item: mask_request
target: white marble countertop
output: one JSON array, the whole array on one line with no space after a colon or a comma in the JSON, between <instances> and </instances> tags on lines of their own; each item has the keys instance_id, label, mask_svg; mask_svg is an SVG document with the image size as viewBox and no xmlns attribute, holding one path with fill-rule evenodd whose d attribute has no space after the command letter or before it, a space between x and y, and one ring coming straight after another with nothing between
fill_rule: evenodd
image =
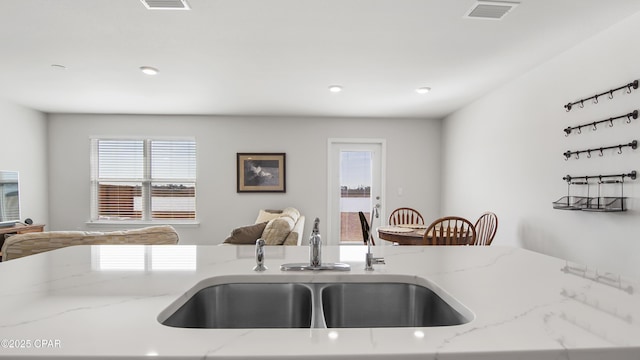
<instances>
[{"instance_id":1,"label":"white marble countertop","mask_svg":"<svg viewBox=\"0 0 640 360\"><path fill-rule=\"evenodd\" d=\"M324 261L345 262L352 265L351 272L283 272L278 267L283 263L308 261L307 247L268 247L266 255L267 272L253 272L253 246L76 246L0 263L0 357L18 357L29 359L56 356L62 358L103 358L134 359L146 357L193 359L240 359L244 358L281 359L286 355L293 359L305 357L341 359L472 359L476 360L531 359L640 360L640 287L637 282L521 249L506 247L436 247L374 246L374 255L386 258L386 265L377 265L374 272L363 271L365 246L323 247ZM187 329L164 326L157 321L161 313L200 281L222 281L247 276L273 281L331 282L336 281L394 281L400 279L433 284L442 295L454 297L469 310L473 320L463 325L419 328L319 329Z\"/></svg>"}]
</instances>

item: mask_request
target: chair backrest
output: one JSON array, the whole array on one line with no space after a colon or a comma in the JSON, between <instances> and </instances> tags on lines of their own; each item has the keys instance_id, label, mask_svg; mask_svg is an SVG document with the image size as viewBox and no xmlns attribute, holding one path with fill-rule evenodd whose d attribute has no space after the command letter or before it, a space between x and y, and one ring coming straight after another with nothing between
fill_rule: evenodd
<instances>
[{"instance_id":1,"label":"chair backrest","mask_svg":"<svg viewBox=\"0 0 640 360\"><path fill-rule=\"evenodd\" d=\"M498 225L498 221L496 213L491 212L484 212L480 217L475 224L476 234L476 240L475 245L490 245L496 233Z\"/></svg>"},{"instance_id":2,"label":"chair backrest","mask_svg":"<svg viewBox=\"0 0 640 360\"><path fill-rule=\"evenodd\" d=\"M448 216L436 220L428 226L423 239L423 245L473 245L476 240L476 233L474 225L468 220L464 218L455 216Z\"/></svg>"},{"instance_id":3,"label":"chair backrest","mask_svg":"<svg viewBox=\"0 0 640 360\"><path fill-rule=\"evenodd\" d=\"M405 207L394 209L389 218L389 225L410 224L419 224L423 225L424 221L423 216L416 210L411 208Z\"/></svg>"},{"instance_id":4,"label":"chair backrest","mask_svg":"<svg viewBox=\"0 0 640 360\"><path fill-rule=\"evenodd\" d=\"M372 245L375 245L375 242L370 232L370 227L365 215L361 210L360 212L358 212L361 225L362 232L363 234L363 238L364 244L367 244L367 239L371 237L371 241Z\"/></svg>"}]
</instances>

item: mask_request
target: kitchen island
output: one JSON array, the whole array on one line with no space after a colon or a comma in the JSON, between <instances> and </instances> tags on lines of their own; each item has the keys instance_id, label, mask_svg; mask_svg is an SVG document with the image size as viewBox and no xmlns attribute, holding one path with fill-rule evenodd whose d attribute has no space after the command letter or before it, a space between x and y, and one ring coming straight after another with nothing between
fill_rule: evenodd
<instances>
[{"instance_id":1,"label":"kitchen island","mask_svg":"<svg viewBox=\"0 0 640 360\"><path fill-rule=\"evenodd\" d=\"M254 272L254 246L75 246L0 263L0 357L27 359L48 358L138 359L150 357L169 359L299 359L471 359L478 360L523 359L640 360L640 287L636 281L518 248L504 247L376 246L373 255L385 257L386 265L376 265L373 272L364 271L365 246L323 247L324 261L349 263L352 268L350 272L286 272L280 270L280 264L308 261L308 249L304 247L267 247L265 272ZM186 298L197 284L242 281L246 278L266 282L383 282L406 281L428 285L445 300L450 299L461 304L470 321L462 325L427 327L379 328L247 329L202 329L169 327L159 323Z\"/></svg>"}]
</instances>

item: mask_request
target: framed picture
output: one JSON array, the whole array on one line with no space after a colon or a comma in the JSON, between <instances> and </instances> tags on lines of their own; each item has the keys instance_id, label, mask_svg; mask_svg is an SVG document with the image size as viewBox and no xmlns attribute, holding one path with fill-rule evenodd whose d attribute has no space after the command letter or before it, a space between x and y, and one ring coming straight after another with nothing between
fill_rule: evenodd
<instances>
[{"instance_id":1,"label":"framed picture","mask_svg":"<svg viewBox=\"0 0 640 360\"><path fill-rule=\"evenodd\" d=\"M285 163L286 153L237 153L237 192L286 192Z\"/></svg>"}]
</instances>

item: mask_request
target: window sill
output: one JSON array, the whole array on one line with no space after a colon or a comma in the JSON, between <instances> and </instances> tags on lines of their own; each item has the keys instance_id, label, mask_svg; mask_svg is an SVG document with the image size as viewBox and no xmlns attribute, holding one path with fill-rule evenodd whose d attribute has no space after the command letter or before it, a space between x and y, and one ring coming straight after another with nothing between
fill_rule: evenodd
<instances>
[{"instance_id":1,"label":"window sill","mask_svg":"<svg viewBox=\"0 0 640 360\"><path fill-rule=\"evenodd\" d=\"M98 220L94 221L89 221L85 223L88 227L119 226L125 225L129 226L132 225L145 226L170 225L176 227L199 227L200 223L198 220L190 220L182 221L178 220L158 221L146 221L116 220Z\"/></svg>"}]
</instances>

